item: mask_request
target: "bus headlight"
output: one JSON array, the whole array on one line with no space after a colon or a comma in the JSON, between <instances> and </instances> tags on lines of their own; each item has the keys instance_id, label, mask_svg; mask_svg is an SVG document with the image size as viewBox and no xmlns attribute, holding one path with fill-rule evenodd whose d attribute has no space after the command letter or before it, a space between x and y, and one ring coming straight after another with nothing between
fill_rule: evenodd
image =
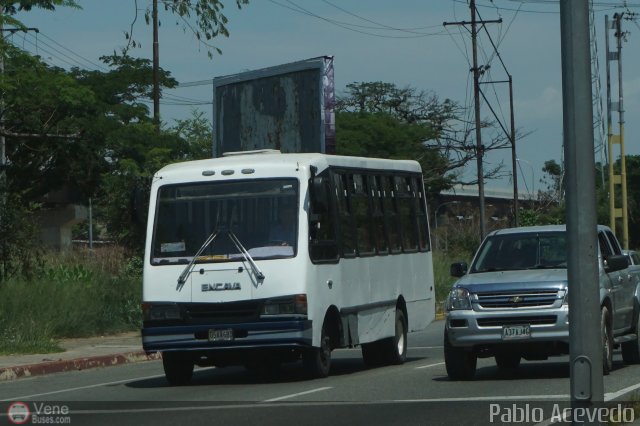
<instances>
[{"instance_id":1,"label":"bus headlight","mask_svg":"<svg viewBox=\"0 0 640 426\"><path fill-rule=\"evenodd\" d=\"M470 294L468 290L464 288L453 288L450 292L447 298L446 309L447 311L456 310L470 310L471 308Z\"/></svg>"},{"instance_id":2,"label":"bus headlight","mask_svg":"<svg viewBox=\"0 0 640 426\"><path fill-rule=\"evenodd\" d=\"M146 321L155 321L162 320L179 319L181 318L180 311L179 307L175 304L160 304L142 303L143 319Z\"/></svg>"},{"instance_id":3,"label":"bus headlight","mask_svg":"<svg viewBox=\"0 0 640 426\"><path fill-rule=\"evenodd\" d=\"M297 295L272 299L265 301L261 310L261 316L290 315L307 315L307 298L306 294L299 294Z\"/></svg>"}]
</instances>

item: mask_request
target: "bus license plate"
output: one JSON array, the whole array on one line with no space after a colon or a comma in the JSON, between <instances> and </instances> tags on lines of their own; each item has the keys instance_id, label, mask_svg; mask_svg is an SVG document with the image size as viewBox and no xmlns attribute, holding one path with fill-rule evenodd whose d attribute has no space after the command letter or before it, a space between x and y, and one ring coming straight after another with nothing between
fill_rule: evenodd
<instances>
[{"instance_id":1,"label":"bus license plate","mask_svg":"<svg viewBox=\"0 0 640 426\"><path fill-rule=\"evenodd\" d=\"M215 342L220 341L230 341L234 339L233 333L233 329L209 329L209 341Z\"/></svg>"},{"instance_id":2,"label":"bus license plate","mask_svg":"<svg viewBox=\"0 0 640 426\"><path fill-rule=\"evenodd\" d=\"M521 339L527 339L531 337L530 325L526 324L527 325L521 325L503 326L502 333L502 340Z\"/></svg>"}]
</instances>

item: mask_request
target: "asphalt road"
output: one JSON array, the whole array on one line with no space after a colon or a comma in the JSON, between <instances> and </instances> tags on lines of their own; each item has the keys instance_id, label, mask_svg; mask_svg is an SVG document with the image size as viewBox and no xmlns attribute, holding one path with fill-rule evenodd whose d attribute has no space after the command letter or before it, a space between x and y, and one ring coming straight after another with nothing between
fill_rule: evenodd
<instances>
[{"instance_id":1,"label":"asphalt road","mask_svg":"<svg viewBox=\"0 0 640 426\"><path fill-rule=\"evenodd\" d=\"M404 365L365 369L359 349L333 351L332 374L327 379L305 380L300 363L285 365L278 376L267 378L256 377L240 367L197 369L189 386L169 387L164 378L161 362L154 361L90 370L48 375L0 383L0 424L11 424L6 414L10 404L19 401L25 403L38 420L72 424L138 425L153 424L277 425L324 424L332 426L346 424L376 425L403 424L410 425L465 424L499 424L509 419L501 415L531 412L528 423L535 423L539 420L531 407L540 406L547 418L554 403L566 404L569 398L569 372L568 357L552 358L548 361L524 362L515 372L507 374L498 370L492 358L479 360L476 380L469 382L449 381L445 371L442 343L443 321L436 321L424 331L409 335L408 360ZM612 400L624 393L640 388L640 365L626 366L616 352L613 372L604 379L607 400Z\"/></svg>"}]
</instances>

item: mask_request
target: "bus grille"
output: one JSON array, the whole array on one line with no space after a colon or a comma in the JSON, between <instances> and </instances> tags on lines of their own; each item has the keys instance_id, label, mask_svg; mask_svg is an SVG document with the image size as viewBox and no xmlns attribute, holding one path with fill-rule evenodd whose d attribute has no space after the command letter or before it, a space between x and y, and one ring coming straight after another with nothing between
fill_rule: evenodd
<instances>
[{"instance_id":1,"label":"bus grille","mask_svg":"<svg viewBox=\"0 0 640 426\"><path fill-rule=\"evenodd\" d=\"M477 298L479 306L484 309L511 308L551 307L558 299L558 290L553 289L547 290L535 290L518 292L516 291L481 293L477 294Z\"/></svg>"},{"instance_id":2,"label":"bus grille","mask_svg":"<svg viewBox=\"0 0 640 426\"><path fill-rule=\"evenodd\" d=\"M186 304L184 312L184 318L195 321L206 320L212 320L218 322L235 322L252 321L258 319L261 305L261 301L242 301L240 302L210 303L204 304Z\"/></svg>"}]
</instances>

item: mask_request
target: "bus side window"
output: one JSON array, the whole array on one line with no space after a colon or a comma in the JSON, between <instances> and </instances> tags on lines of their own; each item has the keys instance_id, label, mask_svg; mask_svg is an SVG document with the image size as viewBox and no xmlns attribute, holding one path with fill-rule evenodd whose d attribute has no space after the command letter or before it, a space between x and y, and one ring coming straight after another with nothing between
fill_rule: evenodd
<instances>
[{"instance_id":1,"label":"bus side window","mask_svg":"<svg viewBox=\"0 0 640 426\"><path fill-rule=\"evenodd\" d=\"M382 176L383 198L384 213L386 226L388 233L389 248L391 253L400 253L402 249L399 228L399 222L394 198L395 194L392 183L392 176Z\"/></svg>"},{"instance_id":2,"label":"bus side window","mask_svg":"<svg viewBox=\"0 0 640 426\"><path fill-rule=\"evenodd\" d=\"M428 219L426 207L426 196L422 179L422 176L412 178L412 185L414 196L415 211L417 216L419 248L422 251L429 251L430 249Z\"/></svg>"},{"instance_id":3,"label":"bus side window","mask_svg":"<svg viewBox=\"0 0 640 426\"><path fill-rule=\"evenodd\" d=\"M360 174L353 174L353 190L350 194L356 228L358 252L360 256L374 255L374 245L372 241L372 237L370 215L369 196L367 176Z\"/></svg>"},{"instance_id":4,"label":"bus side window","mask_svg":"<svg viewBox=\"0 0 640 426\"><path fill-rule=\"evenodd\" d=\"M340 235L341 251L344 257L356 257L356 240L355 225L353 219L349 192L353 185L353 180L350 174L344 173L336 173L334 180L336 186L338 202L339 230Z\"/></svg>"},{"instance_id":5,"label":"bus side window","mask_svg":"<svg viewBox=\"0 0 640 426\"><path fill-rule=\"evenodd\" d=\"M381 179L383 177L379 176L370 176L371 188L371 201L372 209L371 207L375 242L378 254L388 254L388 243L383 207L384 200Z\"/></svg>"},{"instance_id":6,"label":"bus side window","mask_svg":"<svg viewBox=\"0 0 640 426\"><path fill-rule=\"evenodd\" d=\"M413 197L411 189L410 178L403 176L395 176L396 200L401 231L403 249L406 251L414 251L418 249L417 234L417 223L415 220L415 212L413 208Z\"/></svg>"},{"instance_id":7,"label":"bus side window","mask_svg":"<svg viewBox=\"0 0 640 426\"><path fill-rule=\"evenodd\" d=\"M337 261L339 257L338 254L336 238L336 226L332 212L332 205L335 204L335 190L329 180L327 175L321 178L321 185L315 186L314 191L323 191L323 194L318 194L312 198L309 220L310 244L310 257L312 261L320 262L325 261ZM323 199L322 203L313 202L316 197L319 196Z\"/></svg>"}]
</instances>

